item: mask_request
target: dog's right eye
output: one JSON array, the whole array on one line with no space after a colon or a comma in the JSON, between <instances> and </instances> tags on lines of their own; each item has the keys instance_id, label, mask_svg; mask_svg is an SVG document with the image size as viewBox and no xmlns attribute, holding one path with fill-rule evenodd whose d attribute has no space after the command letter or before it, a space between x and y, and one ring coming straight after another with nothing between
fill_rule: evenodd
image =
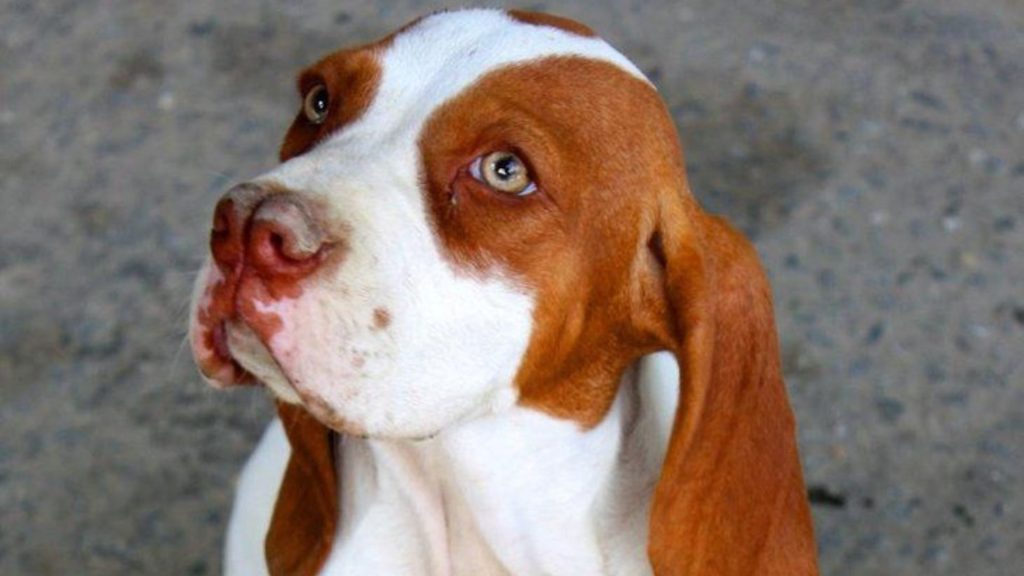
<instances>
[{"instance_id":1,"label":"dog's right eye","mask_svg":"<svg viewBox=\"0 0 1024 576\"><path fill-rule=\"evenodd\" d=\"M328 114L330 101L328 91L324 85L318 84L308 91L304 99L303 112L307 120L314 124L320 124L324 122Z\"/></svg>"}]
</instances>

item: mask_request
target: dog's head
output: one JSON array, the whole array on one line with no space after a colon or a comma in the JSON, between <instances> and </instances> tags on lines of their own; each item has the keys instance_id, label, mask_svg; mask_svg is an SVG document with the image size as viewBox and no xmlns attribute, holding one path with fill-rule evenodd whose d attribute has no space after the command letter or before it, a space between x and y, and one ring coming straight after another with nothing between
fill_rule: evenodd
<instances>
[{"instance_id":1,"label":"dog's head","mask_svg":"<svg viewBox=\"0 0 1024 576\"><path fill-rule=\"evenodd\" d=\"M728 499L720 487L747 487L749 474L734 475L716 445L700 444L734 413L733 401L748 403L733 432L755 460L784 454L775 482L798 480L791 419L779 378L768 290L751 248L723 223L702 213L689 192L674 123L653 86L634 65L581 24L548 15L475 10L435 14L417 21L377 43L332 54L299 75L301 109L283 141L280 167L228 191L215 208L210 259L198 281L191 325L192 350L203 373L216 386L261 380L285 403L302 408L291 431L293 448L300 444L298 419L314 416L303 425L374 437L417 438L433 435L460 421L520 404L590 427L602 419L613 401L621 372L640 355L663 348L675 351L686 381L680 410L658 498L667 503L651 526L706 514L705 502L679 494L681 482L705 462L725 462L703 478L728 474L728 482L709 487L717 500ZM675 548L659 541L654 530L651 550ZM702 426L708 413L718 411L714 425ZM754 526L762 520L754 513L744 520Z\"/></svg>"},{"instance_id":2,"label":"dog's head","mask_svg":"<svg viewBox=\"0 0 1024 576\"><path fill-rule=\"evenodd\" d=\"M430 16L379 43L330 55L302 73L297 84L304 104L281 145L281 166L228 192L216 208L209 263L199 281L192 333L195 354L204 374L216 384L230 384L255 376L285 401L302 405L324 423L341 432L403 438L428 436L459 420L553 392L548 385L572 376L595 347L610 347L599 369L620 369L616 339L637 340L629 313L657 290L649 247L657 195L682 191L679 153L670 121L654 89L625 58L584 29L493 11L467 11ZM601 407L588 408L588 423L600 418Z\"/></svg>"}]
</instances>

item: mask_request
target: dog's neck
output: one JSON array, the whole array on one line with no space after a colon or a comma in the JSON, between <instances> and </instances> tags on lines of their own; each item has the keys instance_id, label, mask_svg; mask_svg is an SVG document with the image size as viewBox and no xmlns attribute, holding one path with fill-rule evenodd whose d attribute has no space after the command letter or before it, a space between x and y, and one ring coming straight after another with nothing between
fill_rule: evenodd
<instances>
[{"instance_id":1,"label":"dog's neck","mask_svg":"<svg viewBox=\"0 0 1024 576\"><path fill-rule=\"evenodd\" d=\"M422 441L386 441L341 437L339 441L342 521L339 536L324 574L374 573L433 574L611 573L640 574L650 571L645 552L650 499L664 453L665 417L675 409L658 396L658 379L638 364L626 372L614 405L600 424L589 430L530 409L513 408L496 415L479 418Z\"/></svg>"}]
</instances>

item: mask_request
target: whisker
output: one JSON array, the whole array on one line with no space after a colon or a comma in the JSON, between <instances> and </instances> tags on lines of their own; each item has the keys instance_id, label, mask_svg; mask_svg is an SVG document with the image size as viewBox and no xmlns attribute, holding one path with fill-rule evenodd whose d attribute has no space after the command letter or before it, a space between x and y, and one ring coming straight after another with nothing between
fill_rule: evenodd
<instances>
[{"instance_id":1,"label":"whisker","mask_svg":"<svg viewBox=\"0 0 1024 576\"><path fill-rule=\"evenodd\" d=\"M179 363L182 352L186 347L188 343L188 334L186 333L181 339L176 351L171 361L171 368L168 372L168 380L166 384L171 384L177 367Z\"/></svg>"},{"instance_id":2,"label":"whisker","mask_svg":"<svg viewBox=\"0 0 1024 576\"><path fill-rule=\"evenodd\" d=\"M190 306L192 301L193 291L181 295L181 301L172 314L173 326L184 326L184 332L180 337L180 341L175 352L172 357L167 371L168 385L174 377L183 351L189 343L189 330L188 325L190 318ZM199 268L193 271L184 270L179 272L181 274L186 274L194 278L189 286L194 286L197 278L203 269L201 265ZM177 328L173 332L178 333Z\"/></svg>"}]
</instances>

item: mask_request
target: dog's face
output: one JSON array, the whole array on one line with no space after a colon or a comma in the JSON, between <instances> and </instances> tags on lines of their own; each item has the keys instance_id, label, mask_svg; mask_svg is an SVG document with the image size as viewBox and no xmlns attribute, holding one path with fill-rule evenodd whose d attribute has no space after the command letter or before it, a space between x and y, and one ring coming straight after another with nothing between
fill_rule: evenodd
<instances>
[{"instance_id":1,"label":"dog's face","mask_svg":"<svg viewBox=\"0 0 1024 576\"><path fill-rule=\"evenodd\" d=\"M285 138L281 166L228 192L217 207L211 239L211 257L198 278L190 329L194 355L204 375L216 385L236 384L255 377L284 401L301 405L334 430L374 436L415 438L431 435L460 420L519 402L543 406L556 413L574 405L572 396L550 402L559 382L588 373L621 371L625 345L644 340L645 314L663 315L643 302L661 297L657 251L650 248L656 187L681 185L680 154L671 122L653 88L630 62L580 26L554 19L490 11L465 11L428 16L376 44L332 54L300 75L302 108ZM576 412L582 422L600 415ZM612 400L597 401L598 412Z\"/></svg>"}]
</instances>

